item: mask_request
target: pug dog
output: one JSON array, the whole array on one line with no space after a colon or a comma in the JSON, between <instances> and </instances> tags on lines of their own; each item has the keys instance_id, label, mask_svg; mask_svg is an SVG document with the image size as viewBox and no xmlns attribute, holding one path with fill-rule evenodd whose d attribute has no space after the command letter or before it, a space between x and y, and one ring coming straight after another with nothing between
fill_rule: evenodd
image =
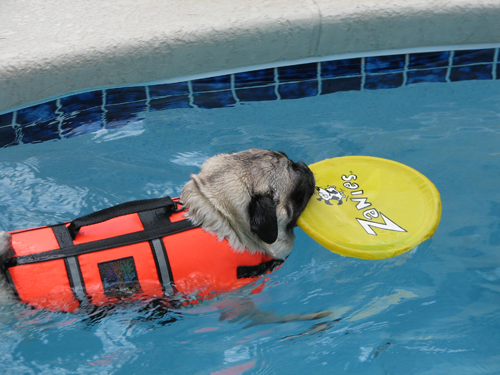
<instances>
[{"instance_id":1,"label":"pug dog","mask_svg":"<svg viewBox=\"0 0 500 375\"><path fill-rule=\"evenodd\" d=\"M305 163L291 161L284 152L256 149L251 149L230 154L220 154L210 158L203 164L199 173L191 176L191 180L185 185L180 198L187 210L187 217L196 225L201 225L204 230L217 236L219 240L226 239L235 251L263 252L275 259L285 259L291 252L294 241L294 228L300 215L309 201L315 189L314 175Z\"/></svg>"},{"instance_id":2,"label":"pug dog","mask_svg":"<svg viewBox=\"0 0 500 375\"><path fill-rule=\"evenodd\" d=\"M275 259L284 259L291 253L295 239L294 230L300 215L307 205L315 190L315 178L308 166L301 161L293 163L284 152L257 149L251 149L230 154L221 154L211 157L203 164L199 173L191 176L191 180L184 186L181 196L181 200L187 210L186 217L196 225L201 225L204 230L217 236L219 240L226 239L235 251L262 252ZM314 320L330 316L332 311L323 311L299 314L278 315L271 311L264 311L257 307L254 302L248 299L240 299L217 302L223 307L231 306L230 310L238 311L234 316L221 316L221 320L246 323L246 327L262 324L275 323L282 323L299 320Z\"/></svg>"},{"instance_id":3,"label":"pug dog","mask_svg":"<svg viewBox=\"0 0 500 375\"><path fill-rule=\"evenodd\" d=\"M284 152L256 149L251 149L241 152L220 154L210 158L203 164L199 173L191 175L191 179L184 187L180 198L186 211L185 215L195 226L200 226L206 231L217 236L219 241L226 239L235 252L248 251L252 253L261 252L275 259L285 259L292 250L294 239L294 228L300 215L305 208L315 190L315 182L314 175L305 163L291 161ZM251 300L241 304L246 308L238 310L242 313L236 319L248 319L256 324L316 319L330 315L330 311L307 314L295 314L282 317L270 312L264 312L257 308ZM0 259L8 257L10 246L10 235L6 232L0 232ZM4 292L0 290L0 299L4 299ZM1 283L7 287L6 283L3 279Z\"/></svg>"}]
</instances>

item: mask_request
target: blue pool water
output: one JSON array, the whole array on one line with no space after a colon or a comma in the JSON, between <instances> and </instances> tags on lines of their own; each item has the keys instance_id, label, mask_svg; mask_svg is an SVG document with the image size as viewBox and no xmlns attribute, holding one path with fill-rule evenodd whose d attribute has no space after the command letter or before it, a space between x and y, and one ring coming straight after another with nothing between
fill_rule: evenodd
<instances>
[{"instance_id":1,"label":"blue pool water","mask_svg":"<svg viewBox=\"0 0 500 375\"><path fill-rule=\"evenodd\" d=\"M181 374L450 374L499 374L500 282L500 84L498 80L431 84L423 83L390 90L340 92L335 94L292 100L246 103L231 108L209 109L181 108L144 113L117 128L53 142L20 145L0 150L0 228L10 230L64 221L127 200L179 195L183 185L207 157L219 153L258 147L285 151L291 158L311 163L327 158L346 155L371 155L395 160L417 169L432 180L441 193L443 208L441 223L434 237L405 255L381 261L370 261L341 257L321 247L299 229L293 253L282 267L271 275L263 291L249 298L262 309L284 314L331 310L333 315L320 321L248 326L248 322L225 319L245 300L237 293L223 306L213 304L163 315L141 310L141 306L131 306L93 317L35 311L20 305L0 307L0 374L138 374L142 373Z\"/></svg>"}]
</instances>

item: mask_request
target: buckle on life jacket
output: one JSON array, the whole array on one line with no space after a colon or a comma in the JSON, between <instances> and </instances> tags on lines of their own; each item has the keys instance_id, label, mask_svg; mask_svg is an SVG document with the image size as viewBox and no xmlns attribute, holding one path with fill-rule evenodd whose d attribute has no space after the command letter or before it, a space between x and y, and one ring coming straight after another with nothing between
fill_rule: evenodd
<instances>
[{"instance_id":1,"label":"buckle on life jacket","mask_svg":"<svg viewBox=\"0 0 500 375\"><path fill-rule=\"evenodd\" d=\"M274 270L278 266L282 264L285 261L281 259L272 259L270 261L253 266L241 266L237 267L237 279L244 278L257 277L265 274Z\"/></svg>"}]
</instances>

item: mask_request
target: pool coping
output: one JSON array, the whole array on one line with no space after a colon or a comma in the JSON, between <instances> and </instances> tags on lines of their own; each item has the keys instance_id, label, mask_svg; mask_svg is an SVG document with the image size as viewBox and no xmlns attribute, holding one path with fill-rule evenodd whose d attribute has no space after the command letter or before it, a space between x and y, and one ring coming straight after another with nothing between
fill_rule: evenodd
<instances>
[{"instance_id":1,"label":"pool coping","mask_svg":"<svg viewBox=\"0 0 500 375\"><path fill-rule=\"evenodd\" d=\"M500 43L500 0L417 0L409 4L403 0L361 0L348 2L337 0L258 0L251 2L240 0L221 0L209 3L193 0L161 1L157 0L104 2L77 0L71 2L23 0L3 0L0 9L0 114L64 95L109 87L131 86L154 82L172 82L190 77L202 77L209 72L234 71L256 67L316 61L341 56L377 53L417 48L431 51L435 48L443 51L443 46L454 46L455 50L476 45L490 45Z\"/></svg>"}]
</instances>

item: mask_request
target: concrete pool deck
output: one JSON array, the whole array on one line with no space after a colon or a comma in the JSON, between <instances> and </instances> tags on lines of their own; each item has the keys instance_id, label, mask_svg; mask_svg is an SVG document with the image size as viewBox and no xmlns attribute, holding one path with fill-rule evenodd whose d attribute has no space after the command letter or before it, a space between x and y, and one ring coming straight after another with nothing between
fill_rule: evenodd
<instances>
[{"instance_id":1,"label":"concrete pool deck","mask_svg":"<svg viewBox=\"0 0 500 375\"><path fill-rule=\"evenodd\" d=\"M65 94L100 88L140 84L233 69L337 55L408 49L491 44L500 42L500 0L417 0L410 2L403 0L256 0L251 2L240 0L201 1L197 0L117 0L104 2L93 0L58 1L54 0L0 0L0 113Z\"/></svg>"}]
</instances>

